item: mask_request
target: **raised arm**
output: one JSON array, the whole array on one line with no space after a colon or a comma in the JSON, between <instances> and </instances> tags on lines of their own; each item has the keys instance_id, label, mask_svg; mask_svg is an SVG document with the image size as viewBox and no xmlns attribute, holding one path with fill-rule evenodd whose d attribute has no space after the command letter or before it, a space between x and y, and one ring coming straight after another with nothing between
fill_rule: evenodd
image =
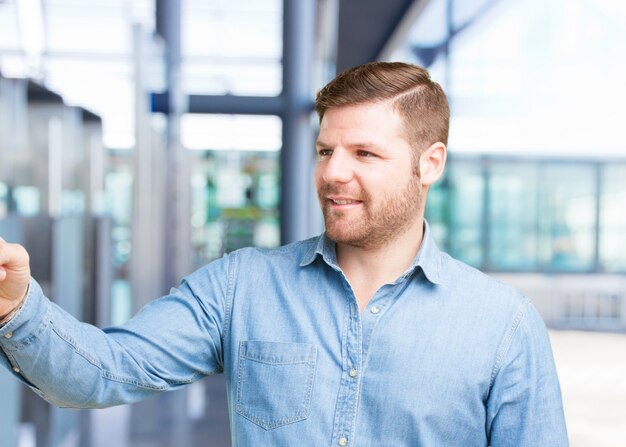
<instances>
[{"instance_id":1,"label":"raised arm","mask_svg":"<svg viewBox=\"0 0 626 447\"><path fill-rule=\"evenodd\" d=\"M29 255L21 245L7 243L4 239L0 238L0 325L7 321L18 311L22 304L27 292L30 279Z\"/></svg>"},{"instance_id":2,"label":"raised arm","mask_svg":"<svg viewBox=\"0 0 626 447\"><path fill-rule=\"evenodd\" d=\"M81 323L45 297L36 281L29 278L28 257L21 247L2 242L1 311L10 314L0 329L0 363L11 370L15 376L52 404L63 407L90 408L110 406L140 400L160 392L174 389L207 375L222 372L222 331L225 312L228 257L209 265L191 275L167 295L148 304L132 319L123 325L102 330L89 324Z\"/></svg>"}]
</instances>

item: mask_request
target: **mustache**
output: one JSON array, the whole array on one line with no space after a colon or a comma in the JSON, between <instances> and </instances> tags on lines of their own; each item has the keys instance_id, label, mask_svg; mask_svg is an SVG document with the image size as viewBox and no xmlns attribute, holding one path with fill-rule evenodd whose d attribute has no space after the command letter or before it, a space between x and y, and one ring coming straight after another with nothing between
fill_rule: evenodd
<instances>
[{"instance_id":1,"label":"mustache","mask_svg":"<svg viewBox=\"0 0 626 447\"><path fill-rule=\"evenodd\" d=\"M333 184L325 183L319 188L318 193L319 197L334 196L344 196L349 197L356 200L365 201L370 198L367 193L360 189L357 190L344 188L340 186Z\"/></svg>"}]
</instances>

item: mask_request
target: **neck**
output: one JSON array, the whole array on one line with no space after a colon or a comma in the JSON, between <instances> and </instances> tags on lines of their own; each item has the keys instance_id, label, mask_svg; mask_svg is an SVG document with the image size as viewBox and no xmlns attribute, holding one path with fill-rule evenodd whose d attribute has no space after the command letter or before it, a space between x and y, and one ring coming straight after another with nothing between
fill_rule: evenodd
<instances>
[{"instance_id":1,"label":"neck","mask_svg":"<svg viewBox=\"0 0 626 447\"><path fill-rule=\"evenodd\" d=\"M423 218L419 218L417 222L399 236L380 247L357 247L341 243L336 243L337 260L339 265L353 288L362 311L376 291L383 285L394 281L409 268L418 252L423 238Z\"/></svg>"}]
</instances>

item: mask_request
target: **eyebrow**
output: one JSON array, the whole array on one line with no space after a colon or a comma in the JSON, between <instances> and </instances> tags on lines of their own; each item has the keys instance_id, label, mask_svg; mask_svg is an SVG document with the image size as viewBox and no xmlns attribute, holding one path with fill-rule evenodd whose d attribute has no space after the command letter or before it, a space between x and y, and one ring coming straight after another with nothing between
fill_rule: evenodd
<instances>
[{"instance_id":1,"label":"eyebrow","mask_svg":"<svg viewBox=\"0 0 626 447\"><path fill-rule=\"evenodd\" d=\"M372 143L353 143L348 145L348 147L355 148L377 148L378 146ZM331 147L331 145L324 142L320 140L316 140L315 146L318 147Z\"/></svg>"},{"instance_id":2,"label":"eyebrow","mask_svg":"<svg viewBox=\"0 0 626 447\"><path fill-rule=\"evenodd\" d=\"M328 147L329 145L319 140L316 140L315 145L317 147Z\"/></svg>"}]
</instances>

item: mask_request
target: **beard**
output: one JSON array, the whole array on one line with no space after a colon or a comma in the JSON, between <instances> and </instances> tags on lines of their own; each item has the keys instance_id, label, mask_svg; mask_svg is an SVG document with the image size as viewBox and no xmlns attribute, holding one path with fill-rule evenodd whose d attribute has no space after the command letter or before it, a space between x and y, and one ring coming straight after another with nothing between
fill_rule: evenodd
<instances>
[{"instance_id":1,"label":"beard","mask_svg":"<svg viewBox=\"0 0 626 447\"><path fill-rule=\"evenodd\" d=\"M335 242L365 249L374 249L379 248L397 238L406 231L414 224L420 213L422 202L422 193L419 173L415 173L410 179L399 195L387 193L378 198L378 203L372 199L371 194L363 190L348 190L337 185L325 183L317 190L324 218L327 236ZM361 212L335 210L326 198L330 195L345 195L361 201Z\"/></svg>"}]
</instances>

